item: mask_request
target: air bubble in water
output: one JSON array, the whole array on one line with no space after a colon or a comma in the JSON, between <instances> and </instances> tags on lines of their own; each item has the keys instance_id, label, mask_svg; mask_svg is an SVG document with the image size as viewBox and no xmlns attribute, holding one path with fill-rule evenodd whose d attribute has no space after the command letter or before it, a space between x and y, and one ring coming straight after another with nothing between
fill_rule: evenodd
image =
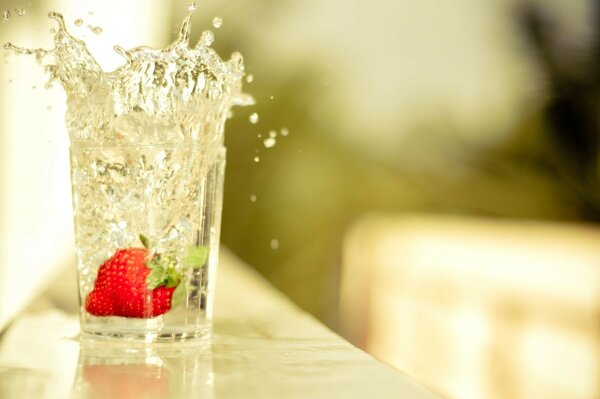
<instances>
[{"instance_id":1,"label":"air bubble in water","mask_svg":"<svg viewBox=\"0 0 600 399\"><path fill-rule=\"evenodd\" d=\"M223 22L222 18L218 17L214 17L212 21L212 23L213 27L217 29L221 27L223 23Z\"/></svg>"},{"instance_id":2,"label":"air bubble in water","mask_svg":"<svg viewBox=\"0 0 600 399\"><path fill-rule=\"evenodd\" d=\"M84 22L83 19L79 18L74 21L75 26L79 26L78 27L82 26Z\"/></svg>"},{"instance_id":3,"label":"air bubble in water","mask_svg":"<svg viewBox=\"0 0 600 399\"><path fill-rule=\"evenodd\" d=\"M273 138L275 138L277 136L277 132L275 130L271 130L269 133L269 136Z\"/></svg>"},{"instance_id":4,"label":"air bubble in water","mask_svg":"<svg viewBox=\"0 0 600 399\"><path fill-rule=\"evenodd\" d=\"M249 83L253 82L254 78L252 74L250 74L246 76L246 82Z\"/></svg>"},{"instance_id":5,"label":"air bubble in water","mask_svg":"<svg viewBox=\"0 0 600 399\"><path fill-rule=\"evenodd\" d=\"M250 115L249 118L250 123L255 124L257 124L259 120L259 117L257 113L255 112Z\"/></svg>"},{"instance_id":6,"label":"air bubble in water","mask_svg":"<svg viewBox=\"0 0 600 399\"><path fill-rule=\"evenodd\" d=\"M271 148L275 146L276 144L276 139L272 137L269 137L263 141L264 146L267 148Z\"/></svg>"},{"instance_id":7,"label":"air bubble in water","mask_svg":"<svg viewBox=\"0 0 600 399\"><path fill-rule=\"evenodd\" d=\"M5 10L2 14L2 18L3 22L7 22L9 21L11 16L11 12L9 10Z\"/></svg>"},{"instance_id":8,"label":"air bubble in water","mask_svg":"<svg viewBox=\"0 0 600 399\"><path fill-rule=\"evenodd\" d=\"M14 11L17 15L18 16L24 16L26 13L25 9L21 7L16 7L15 6Z\"/></svg>"},{"instance_id":9,"label":"air bubble in water","mask_svg":"<svg viewBox=\"0 0 600 399\"><path fill-rule=\"evenodd\" d=\"M257 200L257 196L253 194L251 195L250 196L250 201L252 202L256 202Z\"/></svg>"},{"instance_id":10,"label":"air bubble in water","mask_svg":"<svg viewBox=\"0 0 600 399\"><path fill-rule=\"evenodd\" d=\"M283 136L288 136L289 132L290 131L286 128L281 128L280 130L280 134Z\"/></svg>"},{"instance_id":11,"label":"air bubble in water","mask_svg":"<svg viewBox=\"0 0 600 399\"><path fill-rule=\"evenodd\" d=\"M253 161L257 163L260 162L260 158L257 156L255 156L253 160L255 160Z\"/></svg>"},{"instance_id":12,"label":"air bubble in water","mask_svg":"<svg viewBox=\"0 0 600 399\"><path fill-rule=\"evenodd\" d=\"M271 240L270 245L271 249L275 250L279 248L279 241L275 238Z\"/></svg>"}]
</instances>

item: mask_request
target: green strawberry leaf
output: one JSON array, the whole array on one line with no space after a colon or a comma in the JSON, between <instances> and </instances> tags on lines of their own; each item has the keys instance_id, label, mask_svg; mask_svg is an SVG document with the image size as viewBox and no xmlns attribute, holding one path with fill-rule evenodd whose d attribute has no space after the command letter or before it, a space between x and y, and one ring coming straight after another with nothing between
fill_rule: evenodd
<instances>
[{"instance_id":1,"label":"green strawberry leaf","mask_svg":"<svg viewBox=\"0 0 600 399\"><path fill-rule=\"evenodd\" d=\"M148 289L152 290L158 287L163 286L170 288L177 286L181 280L181 273L178 271L176 258L170 254L158 254L153 259L148 262L146 266L151 270L146 279Z\"/></svg>"},{"instance_id":2,"label":"green strawberry leaf","mask_svg":"<svg viewBox=\"0 0 600 399\"><path fill-rule=\"evenodd\" d=\"M203 246L191 246L187 248L186 255L184 261L186 267L190 267L194 269L197 269L202 267L206 261L208 257L208 249Z\"/></svg>"},{"instance_id":3,"label":"green strawberry leaf","mask_svg":"<svg viewBox=\"0 0 600 399\"><path fill-rule=\"evenodd\" d=\"M181 304L185 300L186 296L186 291L185 284L181 283L177 285L177 286L173 292L173 294L171 300L171 308L174 308Z\"/></svg>"},{"instance_id":4,"label":"green strawberry leaf","mask_svg":"<svg viewBox=\"0 0 600 399\"><path fill-rule=\"evenodd\" d=\"M181 279L181 274L175 268L171 267L166 270L167 281L166 279L165 285L167 288L171 288L177 286L179 283Z\"/></svg>"},{"instance_id":5,"label":"green strawberry leaf","mask_svg":"<svg viewBox=\"0 0 600 399\"><path fill-rule=\"evenodd\" d=\"M201 246L191 246L187 248L183 261L183 267L179 266L174 253L170 252L159 254L155 254L145 265L151 270L146 279L147 289L153 290L161 286L168 288L176 287L173 301L176 302L184 299L177 299L179 295L185 297L185 289L184 284L181 284L182 280L182 273L186 273L189 268L198 269L202 267L206 262L208 258L208 248ZM148 238L140 233L139 238L143 245L148 249L152 248L152 244Z\"/></svg>"},{"instance_id":6,"label":"green strawberry leaf","mask_svg":"<svg viewBox=\"0 0 600 399\"><path fill-rule=\"evenodd\" d=\"M152 290L166 283L168 279L167 270L159 264L154 263L153 267L150 267L151 271L146 278L146 281L148 289ZM149 263L153 264L154 260Z\"/></svg>"},{"instance_id":7,"label":"green strawberry leaf","mask_svg":"<svg viewBox=\"0 0 600 399\"><path fill-rule=\"evenodd\" d=\"M145 235L141 234L140 233L139 238L140 240L143 245L146 249L150 249L152 247L152 243L150 241Z\"/></svg>"}]
</instances>

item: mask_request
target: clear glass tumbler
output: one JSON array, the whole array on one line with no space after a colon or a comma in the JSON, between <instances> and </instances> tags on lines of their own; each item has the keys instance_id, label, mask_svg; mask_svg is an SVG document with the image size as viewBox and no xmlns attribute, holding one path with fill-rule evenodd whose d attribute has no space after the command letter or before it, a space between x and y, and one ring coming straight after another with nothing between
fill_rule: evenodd
<instances>
[{"instance_id":1,"label":"clear glass tumbler","mask_svg":"<svg viewBox=\"0 0 600 399\"><path fill-rule=\"evenodd\" d=\"M121 144L99 145L84 141L71 143L71 174L78 270L81 330L83 336L129 339L150 342L179 341L210 337L215 277L218 256L225 159L225 147L207 148L200 143L191 141L172 144Z\"/></svg>"}]
</instances>

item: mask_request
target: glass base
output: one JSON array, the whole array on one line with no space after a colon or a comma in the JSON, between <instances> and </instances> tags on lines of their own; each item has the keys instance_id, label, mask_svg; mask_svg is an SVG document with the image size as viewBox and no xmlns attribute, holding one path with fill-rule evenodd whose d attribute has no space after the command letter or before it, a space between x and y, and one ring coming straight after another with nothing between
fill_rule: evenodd
<instances>
[{"instance_id":1,"label":"glass base","mask_svg":"<svg viewBox=\"0 0 600 399\"><path fill-rule=\"evenodd\" d=\"M212 323L208 321L192 324L170 324L167 326L163 325L162 318L150 319L136 319L117 317L93 317L81 325L81 340L98 340L116 343L120 342L148 344L149 343L170 343L200 341L210 341L212 330Z\"/></svg>"}]
</instances>

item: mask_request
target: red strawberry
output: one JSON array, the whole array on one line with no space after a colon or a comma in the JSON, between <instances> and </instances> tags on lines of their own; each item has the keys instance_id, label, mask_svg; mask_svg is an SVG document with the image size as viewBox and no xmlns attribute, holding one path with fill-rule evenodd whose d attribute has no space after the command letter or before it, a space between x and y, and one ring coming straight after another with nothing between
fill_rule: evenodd
<instances>
[{"instance_id":1,"label":"red strawberry","mask_svg":"<svg viewBox=\"0 0 600 399\"><path fill-rule=\"evenodd\" d=\"M105 291L93 290L88 296L86 300L86 310L90 313L97 316L108 316L113 314L113 307L111 298L109 298Z\"/></svg>"},{"instance_id":2,"label":"red strawberry","mask_svg":"<svg viewBox=\"0 0 600 399\"><path fill-rule=\"evenodd\" d=\"M164 281L172 287L166 288L162 282L154 283L150 288L147 279L152 270L145 264L149 251L145 248L129 248L119 250L99 268L93 289L86 299L86 311L95 316L118 316L134 318L149 318L158 316L167 312L171 307L171 299L176 286L180 281Z\"/></svg>"}]
</instances>

